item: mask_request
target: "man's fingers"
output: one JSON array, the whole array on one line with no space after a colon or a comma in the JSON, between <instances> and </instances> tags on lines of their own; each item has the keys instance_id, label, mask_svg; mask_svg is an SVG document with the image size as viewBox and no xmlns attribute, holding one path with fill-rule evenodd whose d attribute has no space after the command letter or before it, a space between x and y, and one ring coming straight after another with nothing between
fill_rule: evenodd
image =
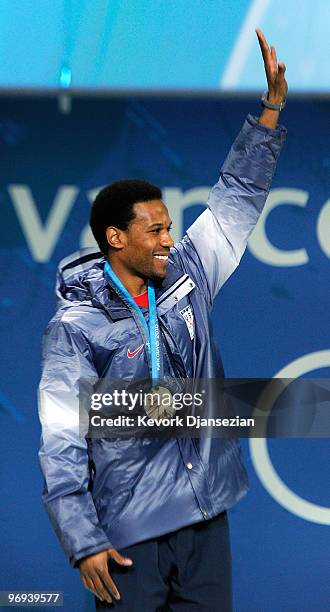
<instances>
[{"instance_id":1,"label":"man's fingers","mask_svg":"<svg viewBox=\"0 0 330 612\"><path fill-rule=\"evenodd\" d=\"M105 569L99 574L103 582L107 588L115 598L119 600L120 598L120 594L116 586L109 573L107 568L103 568Z\"/></svg>"},{"instance_id":2,"label":"man's fingers","mask_svg":"<svg viewBox=\"0 0 330 612\"><path fill-rule=\"evenodd\" d=\"M90 591L94 594L94 585L86 578L88 577L82 576L82 581L86 589Z\"/></svg>"},{"instance_id":3,"label":"man's fingers","mask_svg":"<svg viewBox=\"0 0 330 612\"><path fill-rule=\"evenodd\" d=\"M93 582L98 594L105 600L109 603L112 603L112 599L109 593L105 587L103 582L99 576L99 575L95 573L92 577Z\"/></svg>"},{"instance_id":4,"label":"man's fingers","mask_svg":"<svg viewBox=\"0 0 330 612\"><path fill-rule=\"evenodd\" d=\"M255 29L259 42L259 43L264 44L268 49L268 45L265 37L262 31L258 28Z\"/></svg>"},{"instance_id":5,"label":"man's fingers","mask_svg":"<svg viewBox=\"0 0 330 612\"><path fill-rule=\"evenodd\" d=\"M258 39L264 62L268 59L270 52L270 50L267 42L261 30L256 28L256 32Z\"/></svg>"},{"instance_id":6,"label":"man's fingers","mask_svg":"<svg viewBox=\"0 0 330 612\"><path fill-rule=\"evenodd\" d=\"M279 62L278 64L278 68L279 72L281 72L285 73L286 69L286 65L282 62Z\"/></svg>"},{"instance_id":7,"label":"man's fingers","mask_svg":"<svg viewBox=\"0 0 330 612\"><path fill-rule=\"evenodd\" d=\"M79 564L79 569L84 586L100 599L107 602L112 603L112 596L117 599L120 599L120 594L108 571L108 559L110 555L119 564L128 566L132 565L132 561L122 556L113 548L109 548L83 559Z\"/></svg>"},{"instance_id":8,"label":"man's fingers","mask_svg":"<svg viewBox=\"0 0 330 612\"><path fill-rule=\"evenodd\" d=\"M117 563L121 565L127 566L131 566L134 562L130 559L121 555L119 552L112 548L108 549L108 553L111 558Z\"/></svg>"},{"instance_id":9,"label":"man's fingers","mask_svg":"<svg viewBox=\"0 0 330 612\"><path fill-rule=\"evenodd\" d=\"M275 62L275 66L277 66L277 59L276 50L274 46L271 46L271 56L274 62Z\"/></svg>"},{"instance_id":10,"label":"man's fingers","mask_svg":"<svg viewBox=\"0 0 330 612\"><path fill-rule=\"evenodd\" d=\"M103 601L103 599L97 591L92 580L87 576L82 575L82 581L86 589L88 590L96 596L102 601Z\"/></svg>"},{"instance_id":11,"label":"man's fingers","mask_svg":"<svg viewBox=\"0 0 330 612\"><path fill-rule=\"evenodd\" d=\"M100 599L109 603L112 603L112 597L118 600L120 599L120 594L108 571L107 562L108 557L110 557L117 563L124 566L130 566L134 563L132 560L123 556L114 548L109 548L101 553L97 553L93 558L87 558L82 561L79 566L82 580L84 586Z\"/></svg>"}]
</instances>

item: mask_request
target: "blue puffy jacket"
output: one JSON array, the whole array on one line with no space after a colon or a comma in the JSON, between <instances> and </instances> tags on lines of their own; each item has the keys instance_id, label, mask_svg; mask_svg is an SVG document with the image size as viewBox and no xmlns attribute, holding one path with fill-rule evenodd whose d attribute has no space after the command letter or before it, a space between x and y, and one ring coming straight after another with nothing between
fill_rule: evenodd
<instances>
[{"instance_id":1,"label":"blue puffy jacket","mask_svg":"<svg viewBox=\"0 0 330 612\"><path fill-rule=\"evenodd\" d=\"M150 376L145 349L137 350L143 342L131 311L119 298L104 275L104 258L88 251L67 258L61 263L57 289L61 305L46 331L43 342L43 370L39 394L42 439L40 461L45 480L44 502L56 532L72 564L83 557L113 546L119 549L212 517L233 505L247 491L248 485L238 443L232 439L150 438L132 438L123 440L97 439L89 442L79 437L78 408L79 379L88 377L144 379ZM162 336L165 377L214 378L223 375L221 359L212 334L210 313L214 297L238 264L265 202L285 134L284 127L273 131L260 125L249 115L223 166L219 181L211 190L207 208L189 229L183 240L172 248L166 279L156 294L158 315ZM182 312L187 306L191 315L189 325Z\"/></svg>"}]
</instances>

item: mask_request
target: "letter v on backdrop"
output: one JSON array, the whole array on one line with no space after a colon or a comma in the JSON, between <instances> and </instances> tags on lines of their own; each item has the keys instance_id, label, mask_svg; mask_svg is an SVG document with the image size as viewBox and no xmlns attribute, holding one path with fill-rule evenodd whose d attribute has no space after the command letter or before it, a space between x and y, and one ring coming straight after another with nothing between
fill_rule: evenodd
<instances>
[{"instance_id":1,"label":"letter v on backdrop","mask_svg":"<svg viewBox=\"0 0 330 612\"><path fill-rule=\"evenodd\" d=\"M17 185L13 184L8 186L8 190L12 200L23 233L32 256L35 261L43 263L49 261L76 199L78 191L77 187L70 185L63 185L58 189L45 224L43 225L35 202L30 189L27 185Z\"/></svg>"}]
</instances>

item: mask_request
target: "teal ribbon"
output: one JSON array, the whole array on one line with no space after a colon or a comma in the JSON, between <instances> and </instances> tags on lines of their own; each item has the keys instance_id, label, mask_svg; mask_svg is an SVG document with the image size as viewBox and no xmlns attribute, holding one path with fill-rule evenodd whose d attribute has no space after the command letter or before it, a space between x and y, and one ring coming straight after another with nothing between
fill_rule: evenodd
<instances>
[{"instance_id":1,"label":"teal ribbon","mask_svg":"<svg viewBox=\"0 0 330 612\"><path fill-rule=\"evenodd\" d=\"M152 384L153 387L157 387L161 378L162 364L161 342L160 329L157 314L155 291L154 285L149 279L148 284L149 326L141 310L115 273L114 272L109 262L107 261L104 268L107 276L119 296L131 311L140 331L144 341L147 339L146 348L149 354Z\"/></svg>"}]
</instances>

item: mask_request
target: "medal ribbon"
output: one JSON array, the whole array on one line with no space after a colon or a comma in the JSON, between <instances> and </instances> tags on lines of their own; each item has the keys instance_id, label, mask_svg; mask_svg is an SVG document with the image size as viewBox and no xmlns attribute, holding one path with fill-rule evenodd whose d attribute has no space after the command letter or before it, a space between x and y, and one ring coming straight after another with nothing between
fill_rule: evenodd
<instances>
[{"instance_id":1,"label":"medal ribbon","mask_svg":"<svg viewBox=\"0 0 330 612\"><path fill-rule=\"evenodd\" d=\"M112 269L108 260L105 264L105 273L113 286L118 296L123 300L125 304L130 310L142 336L147 349L149 365L151 372L152 386L157 387L161 378L162 368L161 339L156 304L155 289L151 281L148 281L149 326L145 319L140 308L135 302L133 298L126 289Z\"/></svg>"}]
</instances>

